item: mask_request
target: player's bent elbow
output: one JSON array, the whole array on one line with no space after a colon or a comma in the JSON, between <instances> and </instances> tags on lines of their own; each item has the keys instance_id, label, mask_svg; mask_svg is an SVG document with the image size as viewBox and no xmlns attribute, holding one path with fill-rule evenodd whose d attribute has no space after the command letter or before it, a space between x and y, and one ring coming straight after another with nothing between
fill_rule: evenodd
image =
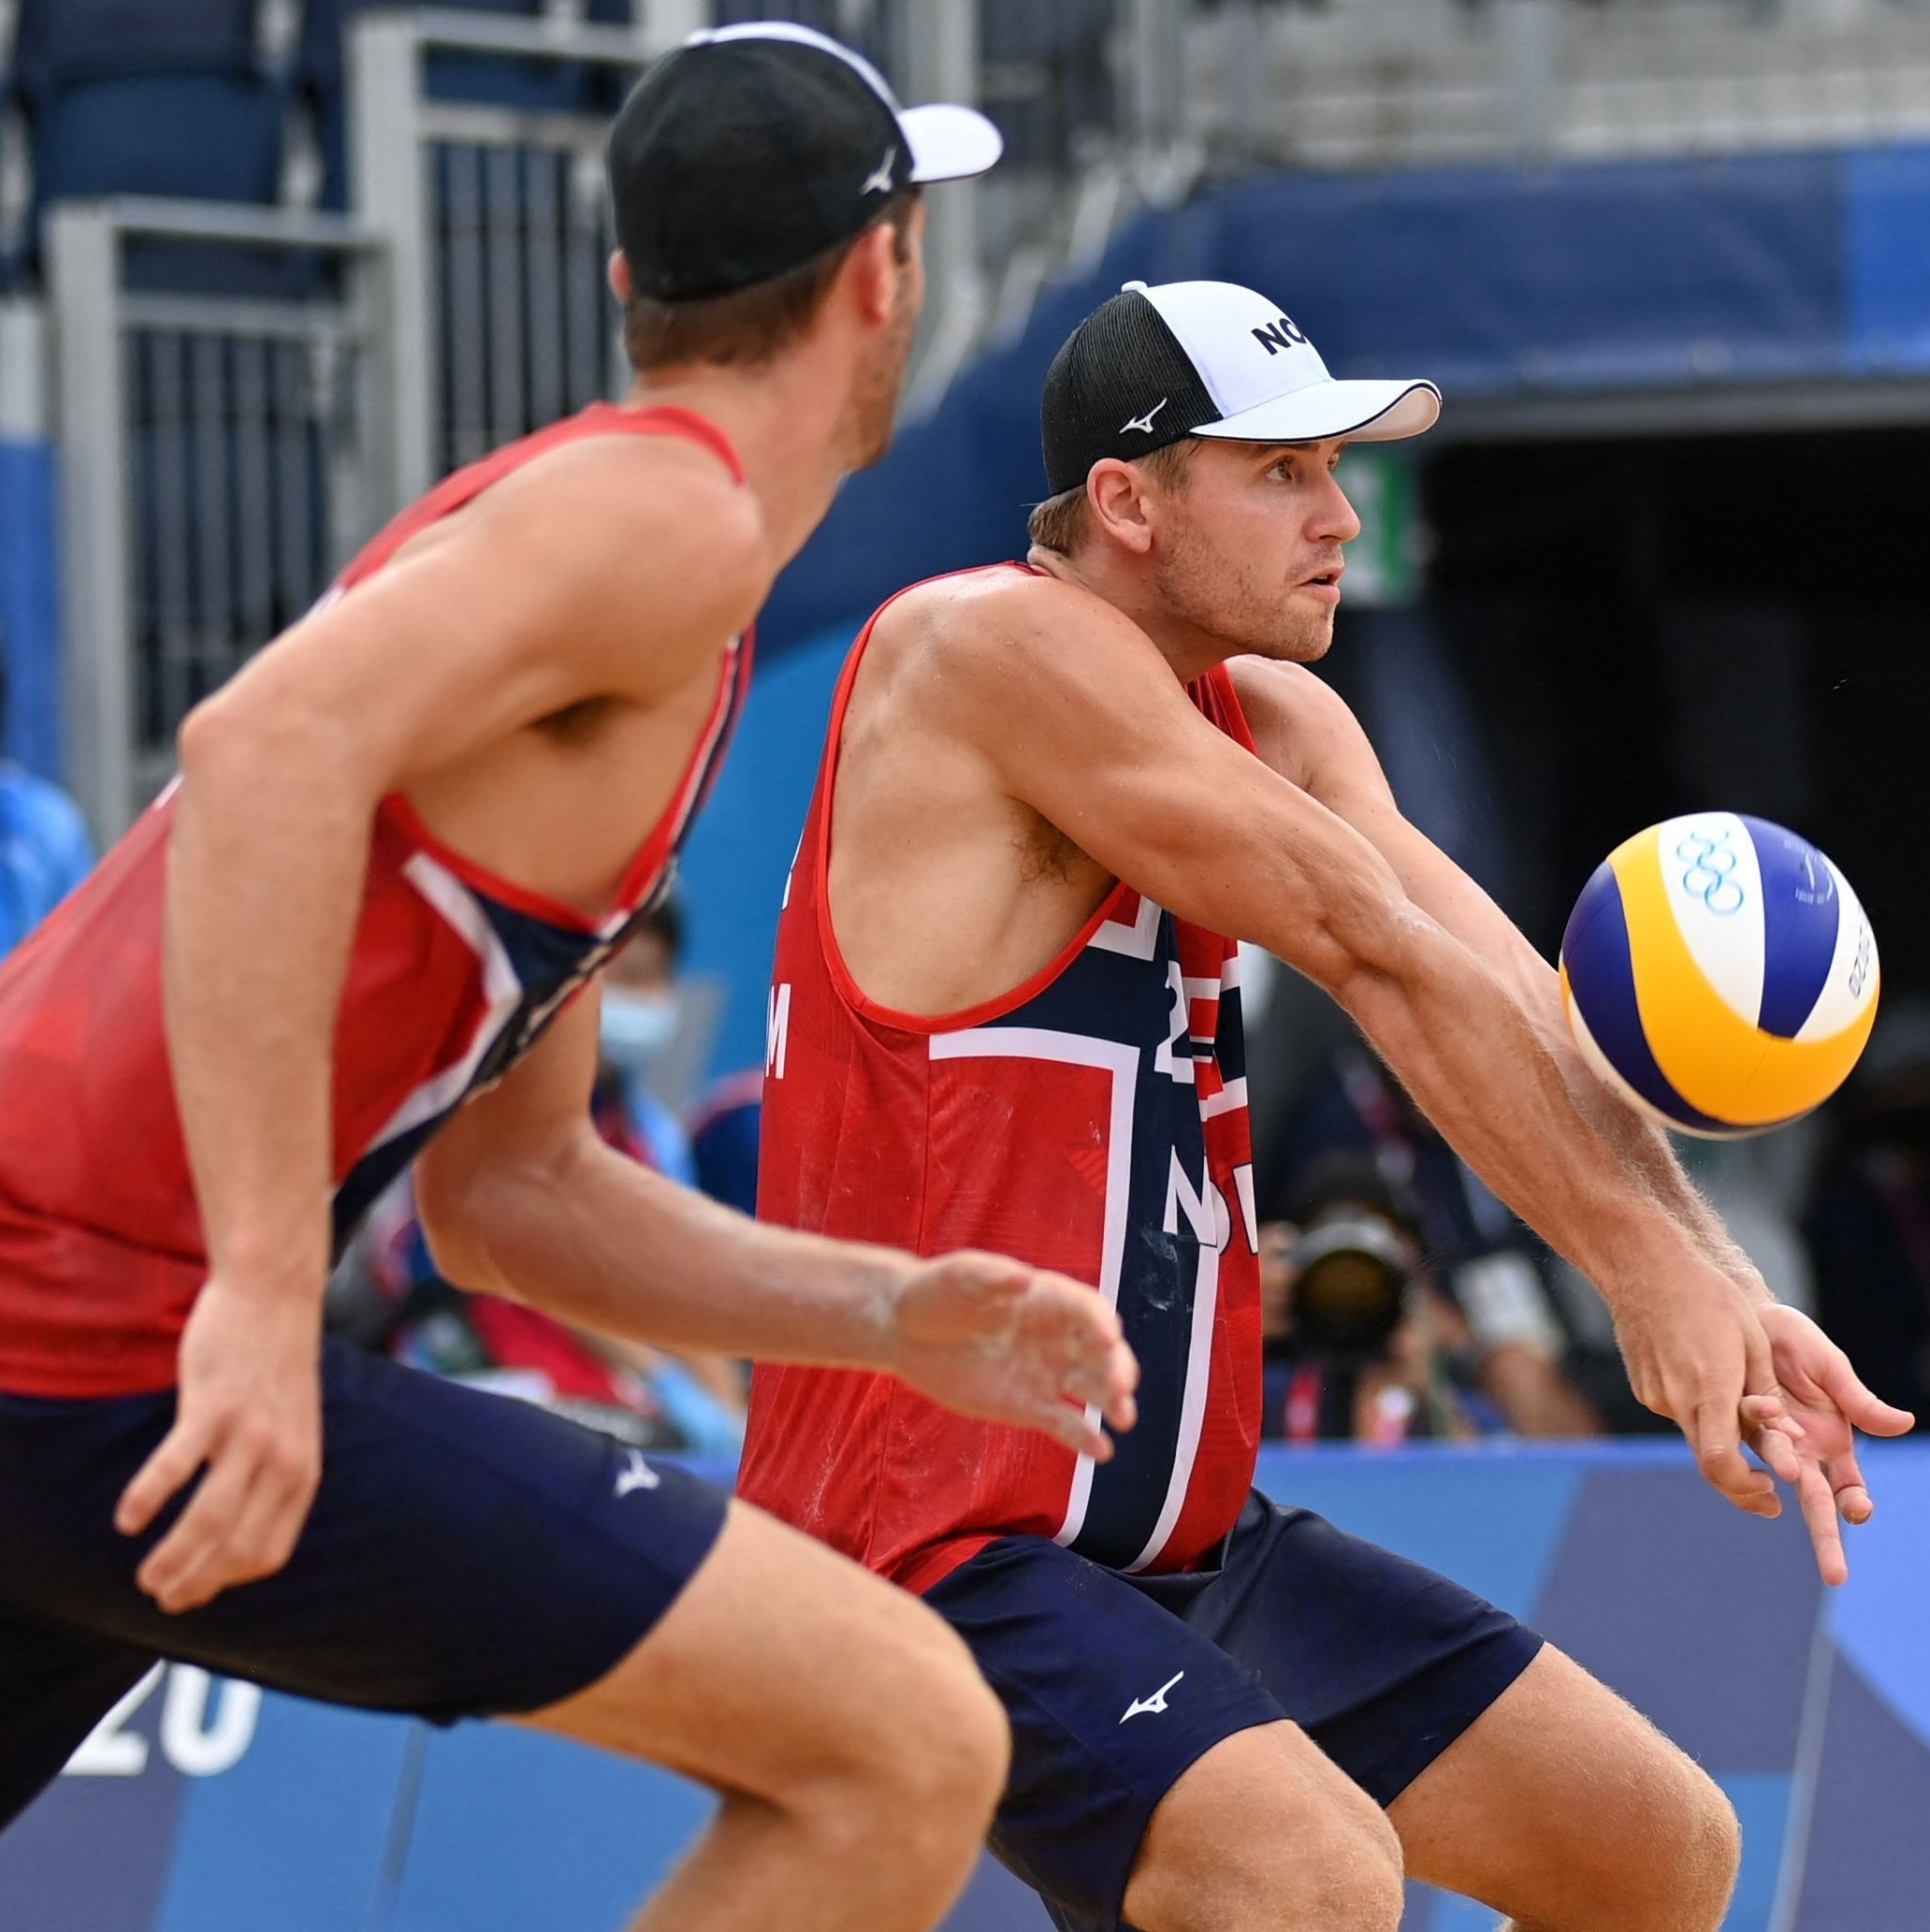
<instances>
[{"instance_id":1,"label":"player's bent elbow","mask_svg":"<svg viewBox=\"0 0 1930 1932\"><path fill-rule=\"evenodd\" d=\"M412 1179L416 1213L436 1274L453 1286L477 1292L503 1293L507 1290L491 1260L485 1230L486 1192L478 1186L467 1162L433 1158L435 1149L417 1161Z\"/></svg>"}]
</instances>

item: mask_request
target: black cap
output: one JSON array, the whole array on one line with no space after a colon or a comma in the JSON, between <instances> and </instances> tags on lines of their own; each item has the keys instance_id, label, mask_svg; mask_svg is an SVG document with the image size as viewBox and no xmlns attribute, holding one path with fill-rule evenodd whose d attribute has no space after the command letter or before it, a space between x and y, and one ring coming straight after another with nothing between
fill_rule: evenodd
<instances>
[{"instance_id":1,"label":"black cap","mask_svg":"<svg viewBox=\"0 0 1930 1932\"><path fill-rule=\"evenodd\" d=\"M1299 327L1266 298L1236 284L1200 281L1159 285L1129 283L1078 327L1058 353L1047 375L1041 414L1048 492L1052 496L1083 486L1095 462L1110 457L1130 461L1189 436L1270 443L1315 442L1343 436L1363 440L1393 440L1421 433L1439 418L1440 392L1427 381L1336 381Z\"/></svg>"},{"instance_id":2,"label":"black cap","mask_svg":"<svg viewBox=\"0 0 1930 1932\"><path fill-rule=\"evenodd\" d=\"M638 292L669 302L723 295L780 275L863 231L895 193L911 184L978 174L994 165L1003 146L995 126L970 108L940 106L901 110L883 78L863 58L822 35L787 22L760 22L700 34L655 66L633 90L612 125L606 154L618 240Z\"/></svg>"}]
</instances>

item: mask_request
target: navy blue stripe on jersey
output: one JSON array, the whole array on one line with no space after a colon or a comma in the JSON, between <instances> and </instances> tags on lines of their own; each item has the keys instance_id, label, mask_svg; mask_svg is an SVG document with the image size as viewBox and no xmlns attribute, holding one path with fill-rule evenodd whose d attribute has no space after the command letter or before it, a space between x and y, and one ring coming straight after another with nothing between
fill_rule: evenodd
<instances>
[{"instance_id":1,"label":"navy blue stripe on jersey","mask_svg":"<svg viewBox=\"0 0 1930 1932\"><path fill-rule=\"evenodd\" d=\"M1113 1068L1115 1105L1108 1190L1124 1187L1123 1239L1102 1265L1101 1289L1112 1297L1141 1369L1138 1425L1116 1441L1113 1460L1098 1466L1081 1458L1061 1543L1108 1567L1129 1571L1154 1560L1182 1507L1198 1439L1210 1372L1219 1260L1240 1226L1243 1203L1226 1201L1209 1171L1202 1111L1201 1077L1214 1057L1215 1040L1194 1038L1191 1018L1201 993L1183 976L1174 918L1148 903L1136 934L1122 927L1081 951L1051 984L1010 1013L964 1034L934 1037L933 1054L949 1058L1000 1051L1002 1035L1027 1056ZM1218 989L1218 1032L1242 1073L1237 990ZM1225 1093L1226 1106L1244 1105L1243 1087Z\"/></svg>"}]
</instances>

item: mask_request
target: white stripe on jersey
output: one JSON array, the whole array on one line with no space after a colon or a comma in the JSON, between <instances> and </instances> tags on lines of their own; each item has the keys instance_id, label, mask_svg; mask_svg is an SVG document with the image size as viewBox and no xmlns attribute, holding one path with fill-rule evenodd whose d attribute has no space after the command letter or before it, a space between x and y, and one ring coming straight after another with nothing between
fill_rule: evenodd
<instances>
[{"instance_id":1,"label":"white stripe on jersey","mask_svg":"<svg viewBox=\"0 0 1930 1932\"><path fill-rule=\"evenodd\" d=\"M1144 960L1154 959L1163 908L1153 899L1142 897L1135 922L1130 927L1116 919L1103 922L1087 943L1090 948L1108 951Z\"/></svg>"},{"instance_id":2,"label":"white stripe on jersey","mask_svg":"<svg viewBox=\"0 0 1930 1932\"><path fill-rule=\"evenodd\" d=\"M1110 1070L1112 1076L1110 1099L1107 1171L1099 1288L1109 1307L1117 1310L1127 1230L1135 1101L1140 1052L1134 1045L1039 1028L990 1026L932 1035L929 1053L934 1060L981 1057L1021 1058ZM1083 1530L1095 1472L1093 1459L1082 1455L1077 1460L1066 1518L1052 1540L1068 1547ZM1089 1424L1097 1425L1099 1411L1090 1404L1086 1412ZM1153 906L1154 933L1160 908ZM1186 1400L1191 1405L1194 1392L1189 1385ZM1193 1457L1185 1458L1189 1475Z\"/></svg>"},{"instance_id":3,"label":"white stripe on jersey","mask_svg":"<svg viewBox=\"0 0 1930 1932\"><path fill-rule=\"evenodd\" d=\"M425 852L416 851L403 864L403 876L477 957L482 968L485 1010L460 1059L410 1093L386 1123L357 1155L359 1159L408 1131L448 1111L467 1091L479 1066L522 1002L524 989L500 937L470 889L453 873Z\"/></svg>"}]
</instances>

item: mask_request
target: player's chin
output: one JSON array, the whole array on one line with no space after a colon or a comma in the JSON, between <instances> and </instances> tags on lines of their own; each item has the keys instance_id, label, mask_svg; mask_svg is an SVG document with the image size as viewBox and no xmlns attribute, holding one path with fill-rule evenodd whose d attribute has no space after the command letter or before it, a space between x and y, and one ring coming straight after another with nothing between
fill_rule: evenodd
<instances>
[{"instance_id":1,"label":"player's chin","mask_svg":"<svg viewBox=\"0 0 1930 1932\"><path fill-rule=\"evenodd\" d=\"M1255 648L1258 654L1276 661L1312 664L1322 660L1331 648L1335 632L1330 613L1318 621L1297 623L1276 632Z\"/></svg>"}]
</instances>

